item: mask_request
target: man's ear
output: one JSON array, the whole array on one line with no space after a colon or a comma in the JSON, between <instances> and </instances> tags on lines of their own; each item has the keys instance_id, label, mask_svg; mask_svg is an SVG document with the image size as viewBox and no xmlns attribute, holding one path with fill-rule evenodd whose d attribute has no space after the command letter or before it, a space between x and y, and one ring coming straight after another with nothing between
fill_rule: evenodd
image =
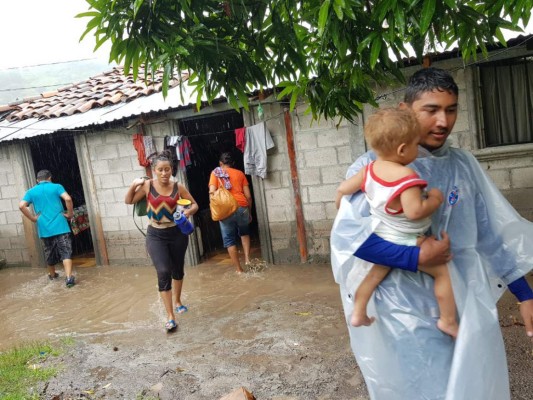
<instances>
[{"instance_id":1,"label":"man's ear","mask_svg":"<svg viewBox=\"0 0 533 400\"><path fill-rule=\"evenodd\" d=\"M399 109L404 110L409 109L409 105L408 104L404 102L400 102L398 106Z\"/></svg>"}]
</instances>

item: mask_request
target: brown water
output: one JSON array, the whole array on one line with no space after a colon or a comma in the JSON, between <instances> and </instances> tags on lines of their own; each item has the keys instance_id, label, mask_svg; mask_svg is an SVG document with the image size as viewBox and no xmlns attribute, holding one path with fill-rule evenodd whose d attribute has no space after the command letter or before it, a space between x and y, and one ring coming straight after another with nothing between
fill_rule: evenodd
<instances>
[{"instance_id":1,"label":"brown water","mask_svg":"<svg viewBox=\"0 0 533 400\"><path fill-rule=\"evenodd\" d=\"M0 350L24 341L55 339L68 336L90 338L97 341L101 334L127 336L129 341L135 341L135 332L159 330L164 322L165 314L157 289L156 275L153 267L112 267L77 268L75 272L77 283L73 288L66 288L59 268L61 277L53 281L48 280L45 269L23 268L11 268L0 270ZM250 274L236 275L226 258L186 269L182 300L191 309L187 316L192 324L196 318L217 319L273 301L310 303L311 308L317 298L326 296L331 304L340 306L337 287L333 280L330 266L271 266L263 271ZM230 325L225 334L236 339L245 339L254 334L253 330L245 333ZM305 312L309 310L295 310Z\"/></svg>"}]
</instances>

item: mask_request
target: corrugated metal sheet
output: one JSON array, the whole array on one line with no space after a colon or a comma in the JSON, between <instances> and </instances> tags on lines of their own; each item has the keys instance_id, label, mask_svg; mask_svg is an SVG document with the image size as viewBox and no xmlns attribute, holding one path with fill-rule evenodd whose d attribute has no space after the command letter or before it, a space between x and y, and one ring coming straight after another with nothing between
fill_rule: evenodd
<instances>
[{"instance_id":1,"label":"corrugated metal sheet","mask_svg":"<svg viewBox=\"0 0 533 400\"><path fill-rule=\"evenodd\" d=\"M193 97L191 88L187 85L183 85L183 102L181 99L179 86L169 90L166 98L163 98L162 93L155 93L149 96L141 97L127 103L121 103L111 106L93 109L86 112L58 118L44 119L41 120L34 118L27 119L22 121L10 122L5 120L0 122L0 142L25 139L41 135L44 135L63 130L68 130L81 129L100 125L153 112L166 111L185 107L196 102Z\"/></svg>"}]
</instances>

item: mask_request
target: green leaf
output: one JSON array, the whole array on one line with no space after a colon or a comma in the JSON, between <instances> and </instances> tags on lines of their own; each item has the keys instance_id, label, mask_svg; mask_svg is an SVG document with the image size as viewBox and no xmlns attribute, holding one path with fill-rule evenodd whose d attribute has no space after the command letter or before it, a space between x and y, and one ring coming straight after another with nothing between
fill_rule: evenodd
<instances>
[{"instance_id":1,"label":"green leaf","mask_svg":"<svg viewBox=\"0 0 533 400\"><path fill-rule=\"evenodd\" d=\"M325 0L321 6L319 11L318 28L318 36L322 37L326 25L329 14L330 0Z\"/></svg>"},{"instance_id":2,"label":"green leaf","mask_svg":"<svg viewBox=\"0 0 533 400\"><path fill-rule=\"evenodd\" d=\"M135 0L133 6L133 17L136 18L137 14L138 13L140 8L144 2L144 0Z\"/></svg>"},{"instance_id":3,"label":"green leaf","mask_svg":"<svg viewBox=\"0 0 533 400\"><path fill-rule=\"evenodd\" d=\"M382 43L382 41L380 37L376 37L376 38L372 43L372 45L370 55L370 69L374 69L381 51Z\"/></svg>"},{"instance_id":4,"label":"green leaf","mask_svg":"<svg viewBox=\"0 0 533 400\"><path fill-rule=\"evenodd\" d=\"M432 21L435 10L435 8L436 0L423 0L423 7L421 16L420 21L420 33L425 33L428 29Z\"/></svg>"}]
</instances>

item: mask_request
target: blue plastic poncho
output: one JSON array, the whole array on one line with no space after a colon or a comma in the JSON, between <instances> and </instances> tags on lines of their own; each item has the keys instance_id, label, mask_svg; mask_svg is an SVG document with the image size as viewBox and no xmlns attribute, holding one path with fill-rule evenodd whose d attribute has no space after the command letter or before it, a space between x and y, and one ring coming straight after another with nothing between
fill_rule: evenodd
<instances>
[{"instance_id":1,"label":"blue plastic poncho","mask_svg":"<svg viewBox=\"0 0 533 400\"><path fill-rule=\"evenodd\" d=\"M453 260L448 264L460 320L460 330L456 341L435 328L439 313L433 290L433 280L429 275L393 269L375 292L368 306L368 315L377 317L370 327L353 328L349 323L355 290L372 265L352 255L371 233L368 204L361 193L344 197L332 229L331 240L332 267L335 279L339 285L353 352L365 378L372 400L451 400L466 399L505 400L510 398L506 356L497 314L496 303L508 284L521 277L531 270L533 255L533 225L518 214L486 175L477 161L469 152L445 146L432 153L420 147L418 159L411 165L428 184L428 188L436 187L444 193L445 202L432 217L432 232L437 233L445 229L450 235ZM349 169L347 176L351 176L375 157L371 152L360 157Z\"/></svg>"}]
</instances>

